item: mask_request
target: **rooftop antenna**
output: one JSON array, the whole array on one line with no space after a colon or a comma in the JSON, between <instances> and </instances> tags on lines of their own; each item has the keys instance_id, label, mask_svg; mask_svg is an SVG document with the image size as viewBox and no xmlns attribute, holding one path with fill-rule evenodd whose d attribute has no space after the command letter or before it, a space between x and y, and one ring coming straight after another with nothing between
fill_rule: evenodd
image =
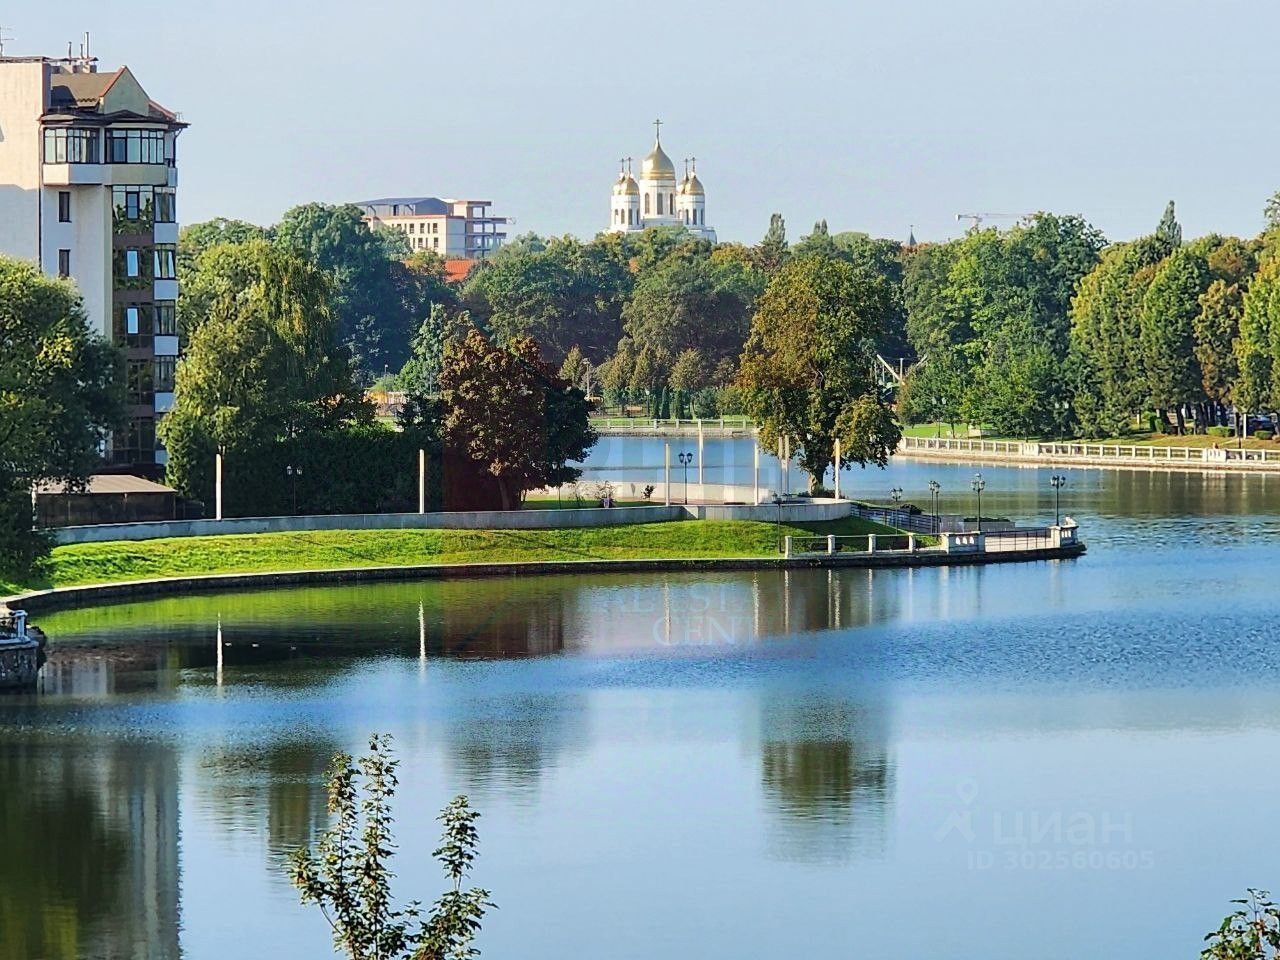
<instances>
[{"instance_id":1,"label":"rooftop antenna","mask_svg":"<svg viewBox=\"0 0 1280 960\"><path fill-rule=\"evenodd\" d=\"M4 42L13 40L14 36L5 36L6 27L0 25L0 56L3 56L4 50Z\"/></svg>"}]
</instances>

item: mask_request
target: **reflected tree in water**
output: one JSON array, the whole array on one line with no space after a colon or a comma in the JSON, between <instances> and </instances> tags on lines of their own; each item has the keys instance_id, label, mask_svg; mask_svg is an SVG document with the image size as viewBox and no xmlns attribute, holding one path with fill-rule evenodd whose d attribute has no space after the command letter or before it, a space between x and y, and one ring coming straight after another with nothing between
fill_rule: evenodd
<instances>
[{"instance_id":1,"label":"reflected tree in water","mask_svg":"<svg viewBox=\"0 0 1280 960\"><path fill-rule=\"evenodd\" d=\"M762 713L761 777L767 803L772 815L771 846L782 859L816 862L847 859L852 856L881 856L884 850L886 817L893 797L894 770L880 705L872 701L857 703L845 699L827 698L806 702L765 702Z\"/></svg>"}]
</instances>

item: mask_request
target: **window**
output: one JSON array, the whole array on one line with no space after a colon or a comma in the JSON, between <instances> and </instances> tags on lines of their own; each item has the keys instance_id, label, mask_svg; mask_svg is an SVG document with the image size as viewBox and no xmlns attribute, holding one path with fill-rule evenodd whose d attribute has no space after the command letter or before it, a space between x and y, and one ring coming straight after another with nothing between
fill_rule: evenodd
<instances>
[{"instance_id":1,"label":"window","mask_svg":"<svg viewBox=\"0 0 1280 960\"><path fill-rule=\"evenodd\" d=\"M439 236L433 238L433 244L435 249L438 249L440 245L439 240Z\"/></svg>"},{"instance_id":2,"label":"window","mask_svg":"<svg viewBox=\"0 0 1280 960\"><path fill-rule=\"evenodd\" d=\"M154 381L154 391L159 392L174 392L176 370L176 358L170 357L158 357L153 361Z\"/></svg>"},{"instance_id":3,"label":"window","mask_svg":"<svg viewBox=\"0 0 1280 960\"><path fill-rule=\"evenodd\" d=\"M162 244L154 247L154 279L176 279L176 246L169 244Z\"/></svg>"},{"instance_id":4,"label":"window","mask_svg":"<svg viewBox=\"0 0 1280 960\"><path fill-rule=\"evenodd\" d=\"M71 273L71 251L68 249L59 249L58 254L58 276L64 278L69 277Z\"/></svg>"},{"instance_id":5,"label":"window","mask_svg":"<svg viewBox=\"0 0 1280 960\"><path fill-rule=\"evenodd\" d=\"M173 187L156 187L154 193L155 223L176 223L176 193Z\"/></svg>"},{"instance_id":6,"label":"window","mask_svg":"<svg viewBox=\"0 0 1280 960\"><path fill-rule=\"evenodd\" d=\"M155 427L155 417L139 417L131 420L125 437L125 447L114 449L114 459L118 462L154 462L154 453L156 448Z\"/></svg>"},{"instance_id":7,"label":"window","mask_svg":"<svg viewBox=\"0 0 1280 960\"><path fill-rule=\"evenodd\" d=\"M128 278L139 278L141 275L141 253L139 249L135 248L130 248L125 251L125 262L126 266L125 273Z\"/></svg>"},{"instance_id":8,"label":"window","mask_svg":"<svg viewBox=\"0 0 1280 960\"><path fill-rule=\"evenodd\" d=\"M663 195L659 192L656 196L656 212L658 216L662 216L663 212Z\"/></svg>"},{"instance_id":9,"label":"window","mask_svg":"<svg viewBox=\"0 0 1280 960\"><path fill-rule=\"evenodd\" d=\"M71 222L71 193L68 191L59 191L58 196L58 221L65 223Z\"/></svg>"},{"instance_id":10,"label":"window","mask_svg":"<svg viewBox=\"0 0 1280 960\"><path fill-rule=\"evenodd\" d=\"M58 128L44 130L44 163L100 163L99 150L99 131L69 128Z\"/></svg>"},{"instance_id":11,"label":"window","mask_svg":"<svg viewBox=\"0 0 1280 960\"><path fill-rule=\"evenodd\" d=\"M149 359L127 360L127 399L129 403L136 405L153 403L155 391L153 361Z\"/></svg>"},{"instance_id":12,"label":"window","mask_svg":"<svg viewBox=\"0 0 1280 960\"><path fill-rule=\"evenodd\" d=\"M644 198L644 212L647 216L650 212L650 197L647 193Z\"/></svg>"},{"instance_id":13,"label":"window","mask_svg":"<svg viewBox=\"0 0 1280 960\"><path fill-rule=\"evenodd\" d=\"M176 305L174 301L159 301L154 304L155 320L155 331L157 335L174 336L178 335L178 329L176 317Z\"/></svg>"},{"instance_id":14,"label":"window","mask_svg":"<svg viewBox=\"0 0 1280 960\"><path fill-rule=\"evenodd\" d=\"M165 134L162 130L108 130L106 144L106 162L111 163L159 164L167 161Z\"/></svg>"},{"instance_id":15,"label":"window","mask_svg":"<svg viewBox=\"0 0 1280 960\"><path fill-rule=\"evenodd\" d=\"M129 304L117 304L115 308L114 329L115 341L131 347L150 348L153 342L155 311L151 303L131 303Z\"/></svg>"},{"instance_id":16,"label":"window","mask_svg":"<svg viewBox=\"0 0 1280 960\"><path fill-rule=\"evenodd\" d=\"M431 226L432 226L432 233L437 234L438 232L439 222L433 222Z\"/></svg>"}]
</instances>

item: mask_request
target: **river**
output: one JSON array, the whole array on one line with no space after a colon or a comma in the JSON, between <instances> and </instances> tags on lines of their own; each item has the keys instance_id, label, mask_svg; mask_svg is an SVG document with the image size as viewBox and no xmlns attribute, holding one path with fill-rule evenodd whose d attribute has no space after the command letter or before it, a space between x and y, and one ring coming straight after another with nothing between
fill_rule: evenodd
<instances>
[{"instance_id":1,"label":"river","mask_svg":"<svg viewBox=\"0 0 1280 960\"><path fill-rule=\"evenodd\" d=\"M396 890L429 901L444 888L432 859L438 808L460 791L480 810L481 856L474 877L498 902L478 941L486 957L806 956L1073 957L1197 956L1202 938L1246 887L1277 884L1280 723L1280 477L1071 470L1062 501L1090 546L1081 560L973 568L557 577L305 588L136 602L40 617L54 641L39 695L0 699L0 958L328 957L329 931L315 907L301 907L283 871L287 855L324 825L323 769L335 749L357 750L372 731L389 731L402 758ZM970 467L897 461L887 471L851 471L844 482L857 495L882 498L893 485L926 506L928 479L943 483L943 510L971 511ZM1046 470L985 468L984 514L1049 520L1055 508Z\"/></svg>"}]
</instances>

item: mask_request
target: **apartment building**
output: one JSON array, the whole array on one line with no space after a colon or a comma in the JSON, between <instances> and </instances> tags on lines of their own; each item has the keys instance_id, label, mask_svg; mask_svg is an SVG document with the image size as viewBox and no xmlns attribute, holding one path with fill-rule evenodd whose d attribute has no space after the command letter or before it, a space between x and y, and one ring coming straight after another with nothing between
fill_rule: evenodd
<instances>
[{"instance_id":1,"label":"apartment building","mask_svg":"<svg viewBox=\"0 0 1280 960\"><path fill-rule=\"evenodd\" d=\"M448 260L463 259L476 260L485 258L498 249L508 236L503 229L510 219L491 215L492 200L445 199L434 197L368 199L357 204L364 212L366 221L372 226L398 230L404 234L412 251L429 250Z\"/></svg>"},{"instance_id":2,"label":"apartment building","mask_svg":"<svg viewBox=\"0 0 1280 960\"><path fill-rule=\"evenodd\" d=\"M0 57L0 254L37 262L47 275L73 278L82 295L90 328L122 345L127 354L128 428L114 437L105 453L109 463L155 473L166 460L155 439L156 423L172 405L178 352L176 255L177 235L175 144L186 123L151 99L127 67L104 73L82 47L83 56L71 58Z\"/></svg>"}]
</instances>

